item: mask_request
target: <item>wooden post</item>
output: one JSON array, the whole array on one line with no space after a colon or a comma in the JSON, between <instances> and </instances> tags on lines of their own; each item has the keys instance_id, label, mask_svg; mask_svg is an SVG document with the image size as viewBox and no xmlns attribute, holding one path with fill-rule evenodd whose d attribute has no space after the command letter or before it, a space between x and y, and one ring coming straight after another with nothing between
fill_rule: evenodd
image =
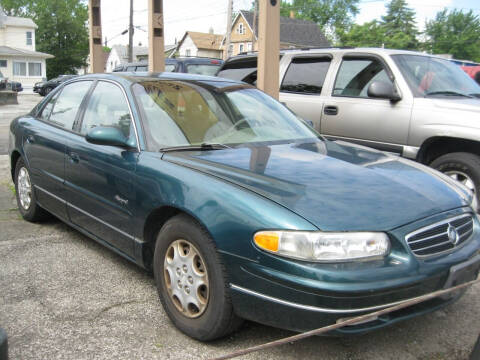
<instances>
[{"instance_id":1,"label":"wooden post","mask_svg":"<svg viewBox=\"0 0 480 360\"><path fill-rule=\"evenodd\" d=\"M101 0L89 0L89 36L90 58L90 73L104 73L104 61L102 45L101 13Z\"/></svg>"},{"instance_id":2,"label":"wooden post","mask_svg":"<svg viewBox=\"0 0 480 360\"><path fill-rule=\"evenodd\" d=\"M231 54L230 53L231 36L232 24L232 22L233 0L228 0L227 19L227 26L226 35L225 46L223 54L223 60L227 60Z\"/></svg>"},{"instance_id":3,"label":"wooden post","mask_svg":"<svg viewBox=\"0 0 480 360\"><path fill-rule=\"evenodd\" d=\"M148 8L149 44L148 63L149 71L154 72L160 72L164 71L165 67L164 40L163 6L163 0L148 0Z\"/></svg>"},{"instance_id":4,"label":"wooden post","mask_svg":"<svg viewBox=\"0 0 480 360\"><path fill-rule=\"evenodd\" d=\"M280 40L280 0L259 0L259 29L258 44L259 48L258 59L258 66L257 87L278 100L279 97L279 62Z\"/></svg>"}]
</instances>

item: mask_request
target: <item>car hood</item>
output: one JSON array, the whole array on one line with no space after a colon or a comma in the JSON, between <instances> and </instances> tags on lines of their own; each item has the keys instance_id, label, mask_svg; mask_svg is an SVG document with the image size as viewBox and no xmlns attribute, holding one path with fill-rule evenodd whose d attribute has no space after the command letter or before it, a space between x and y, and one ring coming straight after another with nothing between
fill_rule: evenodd
<instances>
[{"instance_id":1,"label":"car hood","mask_svg":"<svg viewBox=\"0 0 480 360\"><path fill-rule=\"evenodd\" d=\"M455 208L468 205L468 196L435 175L436 171L413 162L356 145L329 141L317 141L313 142L244 147L211 151L171 152L164 155L162 159L212 175L247 189L267 198L287 208L306 219L322 230L331 231L337 230L350 231L356 230L385 231L428 216Z\"/></svg>"},{"instance_id":2,"label":"car hood","mask_svg":"<svg viewBox=\"0 0 480 360\"><path fill-rule=\"evenodd\" d=\"M447 97L449 98L433 99L429 99L434 105L438 110L442 111L446 110L463 111L478 113L476 115L477 117L480 112L480 99L476 98L468 99L470 98L457 98Z\"/></svg>"}]
</instances>

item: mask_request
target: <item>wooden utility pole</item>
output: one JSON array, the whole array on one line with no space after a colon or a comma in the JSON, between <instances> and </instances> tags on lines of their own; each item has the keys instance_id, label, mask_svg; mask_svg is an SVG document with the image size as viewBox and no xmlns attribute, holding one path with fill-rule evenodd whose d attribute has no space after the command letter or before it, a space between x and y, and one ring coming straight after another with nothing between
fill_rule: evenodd
<instances>
[{"instance_id":1,"label":"wooden utility pole","mask_svg":"<svg viewBox=\"0 0 480 360\"><path fill-rule=\"evenodd\" d=\"M128 56L128 60L130 63L133 62L133 36L134 32L133 21L133 0L130 0L130 5L129 24L129 39Z\"/></svg>"},{"instance_id":2,"label":"wooden utility pole","mask_svg":"<svg viewBox=\"0 0 480 360\"><path fill-rule=\"evenodd\" d=\"M90 73L104 73L104 64L102 42L101 15L101 0L89 0L89 37L90 59Z\"/></svg>"},{"instance_id":3,"label":"wooden utility pole","mask_svg":"<svg viewBox=\"0 0 480 360\"><path fill-rule=\"evenodd\" d=\"M256 33L257 26L258 8L258 0L254 0L254 4L253 23L253 27L252 32L253 30L252 39L252 51L255 51Z\"/></svg>"},{"instance_id":4,"label":"wooden utility pole","mask_svg":"<svg viewBox=\"0 0 480 360\"><path fill-rule=\"evenodd\" d=\"M165 67L164 40L163 4L163 0L148 0L148 24L149 46L148 63L149 71L154 72L160 72L164 71Z\"/></svg>"},{"instance_id":5,"label":"wooden utility pole","mask_svg":"<svg viewBox=\"0 0 480 360\"><path fill-rule=\"evenodd\" d=\"M231 32L232 24L233 1L234 0L228 0L227 19L226 40L225 44L224 57L223 55L224 60L228 59L228 58L230 54Z\"/></svg>"},{"instance_id":6,"label":"wooden utility pole","mask_svg":"<svg viewBox=\"0 0 480 360\"><path fill-rule=\"evenodd\" d=\"M258 88L262 90L274 98L278 99L279 95L279 62L280 40L280 0L259 0L260 4L259 11L259 30L258 43L259 47L258 60L258 67L257 84Z\"/></svg>"}]
</instances>

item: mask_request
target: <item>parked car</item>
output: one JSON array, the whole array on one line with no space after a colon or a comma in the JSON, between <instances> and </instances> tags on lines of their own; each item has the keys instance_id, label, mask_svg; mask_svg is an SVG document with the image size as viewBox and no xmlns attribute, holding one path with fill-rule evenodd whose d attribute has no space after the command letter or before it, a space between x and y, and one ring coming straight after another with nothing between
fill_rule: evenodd
<instances>
[{"instance_id":1,"label":"parked car","mask_svg":"<svg viewBox=\"0 0 480 360\"><path fill-rule=\"evenodd\" d=\"M51 91L64 82L65 82L79 75L59 75L59 76L50 80L41 82L37 82L34 86L33 91L41 95L41 96L45 96L49 94Z\"/></svg>"},{"instance_id":2,"label":"parked car","mask_svg":"<svg viewBox=\"0 0 480 360\"><path fill-rule=\"evenodd\" d=\"M23 91L22 83L14 81L9 81L9 79L4 77L3 73L0 70L0 91L3 90L9 90L17 92L19 92Z\"/></svg>"},{"instance_id":3,"label":"parked car","mask_svg":"<svg viewBox=\"0 0 480 360\"><path fill-rule=\"evenodd\" d=\"M460 67L445 59L420 53L396 50L363 48L348 49L318 49L282 51L280 63L280 100L301 117L313 122L316 130L331 139L342 139L401 155L432 167L463 183L480 198L480 123L478 119L480 108L480 87L462 71ZM220 69L218 76L256 84L257 54L252 53L231 58Z\"/></svg>"},{"instance_id":4,"label":"parked car","mask_svg":"<svg viewBox=\"0 0 480 360\"><path fill-rule=\"evenodd\" d=\"M177 58L165 58L165 72L172 72L187 73L203 75L215 75L223 63L223 60L214 58L190 57L181 57ZM148 71L148 63L144 61L142 62L128 63L115 67L114 72L131 72Z\"/></svg>"},{"instance_id":5,"label":"parked car","mask_svg":"<svg viewBox=\"0 0 480 360\"><path fill-rule=\"evenodd\" d=\"M0 360L8 360L8 341L6 332L1 328L0 329Z\"/></svg>"},{"instance_id":6,"label":"parked car","mask_svg":"<svg viewBox=\"0 0 480 360\"><path fill-rule=\"evenodd\" d=\"M280 103L248 84L211 77L167 73L138 75L119 74L97 74L72 79L55 90L26 115L11 121L9 152L19 211L26 221L39 221L48 211L72 227L146 269L153 269L160 299L168 316L181 331L198 340L213 340L238 328L242 318L297 331L312 329L475 278L480 268L480 225L475 197L457 181L421 164L353 144L327 141ZM371 321L338 330L343 333L360 333L441 308L459 297L435 299Z\"/></svg>"}]
</instances>

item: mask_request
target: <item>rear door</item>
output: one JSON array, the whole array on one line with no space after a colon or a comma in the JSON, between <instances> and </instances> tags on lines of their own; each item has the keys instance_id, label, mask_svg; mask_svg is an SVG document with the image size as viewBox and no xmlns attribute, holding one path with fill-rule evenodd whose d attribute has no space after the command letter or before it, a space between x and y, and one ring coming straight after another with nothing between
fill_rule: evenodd
<instances>
[{"instance_id":1,"label":"rear door","mask_svg":"<svg viewBox=\"0 0 480 360\"><path fill-rule=\"evenodd\" d=\"M320 123L324 100L323 91L323 86L329 70L332 58L328 53L324 55L306 56L305 55L293 57L283 77L280 87L280 101L284 103L295 113L304 119L312 121L316 129L320 131Z\"/></svg>"},{"instance_id":2,"label":"rear door","mask_svg":"<svg viewBox=\"0 0 480 360\"><path fill-rule=\"evenodd\" d=\"M38 114L32 126L25 129L23 145L28 164L31 170L32 180L35 186L35 193L40 204L58 217L66 219L66 209L65 205L66 197L64 185L65 177L65 152L67 138L72 134L72 130L83 100L93 81L80 81L66 85L61 91L54 94Z\"/></svg>"},{"instance_id":3,"label":"rear door","mask_svg":"<svg viewBox=\"0 0 480 360\"><path fill-rule=\"evenodd\" d=\"M370 98L367 93L369 85L374 81L393 82L392 72L379 56L356 54L344 56L337 72L333 87L326 98L321 121L321 133L329 137L341 138L386 151L402 154L403 146L407 144L409 126L412 108L412 100L408 97L404 96L402 100L395 102L385 99Z\"/></svg>"},{"instance_id":4,"label":"rear door","mask_svg":"<svg viewBox=\"0 0 480 360\"><path fill-rule=\"evenodd\" d=\"M127 138L132 138L132 143L138 144L138 139L129 103L122 87L117 83L106 81L98 81L87 101L84 112L76 128L77 135L70 137L67 144L65 165L66 173L66 187L68 203L68 211L71 221L130 256L134 255L134 240L132 228L132 211L135 200L133 188L133 179L139 152L135 149L133 150L112 146L91 144L86 141L85 136L89 130L97 126L110 127L115 127L121 130Z\"/></svg>"}]
</instances>

